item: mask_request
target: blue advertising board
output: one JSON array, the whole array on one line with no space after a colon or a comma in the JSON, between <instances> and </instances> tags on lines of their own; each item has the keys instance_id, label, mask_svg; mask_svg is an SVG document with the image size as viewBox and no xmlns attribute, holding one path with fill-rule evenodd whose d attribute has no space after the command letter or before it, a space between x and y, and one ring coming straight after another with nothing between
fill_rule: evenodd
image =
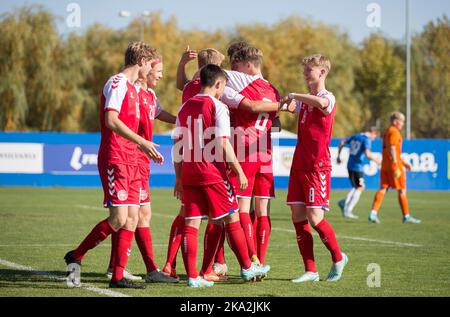
<instances>
[{"instance_id":1,"label":"blue advertising board","mask_svg":"<svg viewBox=\"0 0 450 317\"><path fill-rule=\"evenodd\" d=\"M82 187L101 187L97 169L97 153L100 140L100 133L51 133L0 132L0 186L59 186ZM449 160L450 154L450 140L420 139L422 140L404 140L402 158L411 164L412 170L407 173L407 181L408 189L419 190L450 190L450 182ZM289 172L297 139L287 138L274 139L273 162L276 188L283 189L287 188ZM151 164L151 174L150 183L152 187L172 187L174 182L174 173L171 156L172 140L170 136L164 135L154 135L154 142L160 145L158 149L165 158L163 165ZM333 164L332 179L332 189L346 189L350 187L346 166L348 151L345 147L341 154L343 164L336 164L337 148L340 139L332 139L330 146ZM379 185L379 167L373 162L367 161L365 165L366 185L368 189L376 189ZM372 152L376 155L381 156L381 142L378 138L372 143Z\"/></svg>"}]
</instances>

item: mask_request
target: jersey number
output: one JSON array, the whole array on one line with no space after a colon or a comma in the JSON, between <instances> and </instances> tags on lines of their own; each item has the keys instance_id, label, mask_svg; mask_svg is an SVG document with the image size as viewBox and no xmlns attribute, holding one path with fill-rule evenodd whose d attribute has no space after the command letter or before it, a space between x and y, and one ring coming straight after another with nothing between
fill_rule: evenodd
<instances>
[{"instance_id":1,"label":"jersey number","mask_svg":"<svg viewBox=\"0 0 450 317\"><path fill-rule=\"evenodd\" d=\"M255 124L255 128L261 131L265 131L266 129L267 123L269 118L269 114L267 113L259 113L257 120Z\"/></svg>"},{"instance_id":2,"label":"jersey number","mask_svg":"<svg viewBox=\"0 0 450 317\"><path fill-rule=\"evenodd\" d=\"M259 113L258 117L255 124L255 128L261 131L265 131L267 126L267 123L269 119L269 114L265 112L263 113ZM263 101L272 102L272 100L267 98L262 98Z\"/></svg>"},{"instance_id":3,"label":"jersey number","mask_svg":"<svg viewBox=\"0 0 450 317\"><path fill-rule=\"evenodd\" d=\"M350 154L353 155L357 155L361 147L361 143L358 141L354 141L354 140L350 142Z\"/></svg>"}]
</instances>

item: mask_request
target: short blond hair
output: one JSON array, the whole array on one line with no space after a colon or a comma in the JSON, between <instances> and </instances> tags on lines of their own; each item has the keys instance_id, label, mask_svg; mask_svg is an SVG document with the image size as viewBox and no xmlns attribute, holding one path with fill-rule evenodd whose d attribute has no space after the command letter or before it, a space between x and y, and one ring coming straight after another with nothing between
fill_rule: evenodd
<instances>
[{"instance_id":1,"label":"short blond hair","mask_svg":"<svg viewBox=\"0 0 450 317\"><path fill-rule=\"evenodd\" d=\"M392 123L396 120L400 120L404 121L405 119L405 118L404 114L398 111L395 111L390 113L390 122Z\"/></svg>"},{"instance_id":2,"label":"short blond hair","mask_svg":"<svg viewBox=\"0 0 450 317\"><path fill-rule=\"evenodd\" d=\"M217 50L213 48L207 48L205 49L204 49L199 52L197 57L198 61L198 67L201 68L205 66L205 65L212 64L219 66L220 66L223 61L225 58L225 56Z\"/></svg>"},{"instance_id":3,"label":"short blond hair","mask_svg":"<svg viewBox=\"0 0 450 317\"><path fill-rule=\"evenodd\" d=\"M314 54L303 58L302 63L303 66L309 65L310 66L317 66L322 67L326 69L327 73L331 70L331 63L329 59L323 55L321 54Z\"/></svg>"},{"instance_id":4,"label":"short blond hair","mask_svg":"<svg viewBox=\"0 0 450 317\"><path fill-rule=\"evenodd\" d=\"M138 64L143 57L148 61L154 59L157 53L157 50L149 45L141 41L137 42L131 42L128 46L125 53L125 67L132 66Z\"/></svg>"},{"instance_id":5,"label":"short blond hair","mask_svg":"<svg viewBox=\"0 0 450 317\"><path fill-rule=\"evenodd\" d=\"M231 63L238 62L249 62L256 66L257 67L261 66L263 58L263 54L261 50L253 46L249 45L244 47L243 47L235 52L234 53L231 58Z\"/></svg>"}]
</instances>

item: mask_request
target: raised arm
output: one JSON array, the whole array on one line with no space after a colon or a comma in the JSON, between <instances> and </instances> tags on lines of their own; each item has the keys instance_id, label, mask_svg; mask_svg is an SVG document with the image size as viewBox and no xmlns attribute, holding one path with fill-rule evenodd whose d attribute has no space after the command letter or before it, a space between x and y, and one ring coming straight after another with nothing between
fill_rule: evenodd
<instances>
[{"instance_id":1,"label":"raised arm","mask_svg":"<svg viewBox=\"0 0 450 317\"><path fill-rule=\"evenodd\" d=\"M177 70L176 82L176 86L178 90L182 91L187 82L189 81L186 74L185 69L186 64L191 61L197 58L197 52L194 50L190 50L188 45L183 53L178 65Z\"/></svg>"}]
</instances>

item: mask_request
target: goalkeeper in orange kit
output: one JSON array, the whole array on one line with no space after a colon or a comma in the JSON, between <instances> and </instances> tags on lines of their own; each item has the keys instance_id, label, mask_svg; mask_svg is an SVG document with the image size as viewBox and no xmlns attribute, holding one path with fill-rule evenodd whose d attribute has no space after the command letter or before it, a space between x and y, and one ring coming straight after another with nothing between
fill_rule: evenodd
<instances>
[{"instance_id":1,"label":"goalkeeper in orange kit","mask_svg":"<svg viewBox=\"0 0 450 317\"><path fill-rule=\"evenodd\" d=\"M399 203L403 214L403 223L412 224L418 224L422 222L418 219L414 218L409 214L409 209L406 194L406 169L411 171L411 165L401 159L402 136L400 132L405 122L405 116L400 112L393 112L390 117L391 126L386 130L383 136L382 163L380 174L381 181L380 188L377 192L372 206L372 210L369 215L368 221L379 224L378 211L381 205L384 196L388 188L392 188L397 190Z\"/></svg>"}]
</instances>

